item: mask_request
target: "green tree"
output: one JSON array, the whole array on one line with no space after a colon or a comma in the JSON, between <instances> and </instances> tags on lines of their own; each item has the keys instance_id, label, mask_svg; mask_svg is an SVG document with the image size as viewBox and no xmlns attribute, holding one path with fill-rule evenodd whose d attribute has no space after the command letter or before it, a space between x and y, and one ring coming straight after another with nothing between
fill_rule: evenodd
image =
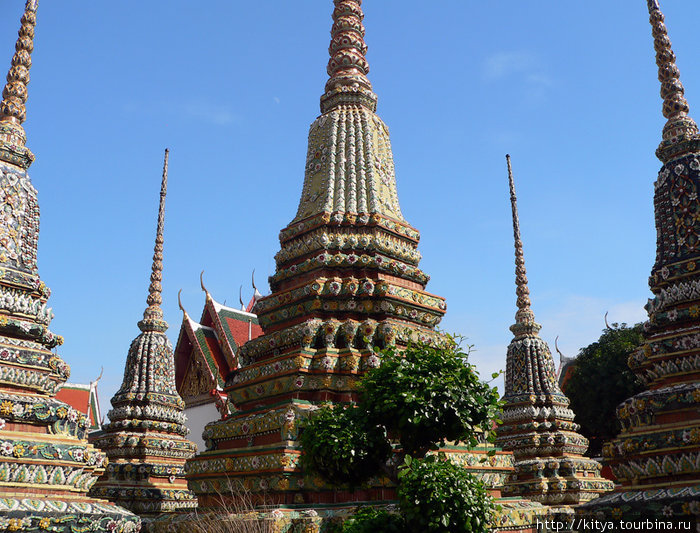
<instances>
[{"instance_id":1,"label":"green tree","mask_svg":"<svg viewBox=\"0 0 700 533\"><path fill-rule=\"evenodd\" d=\"M384 351L381 366L367 373L359 384L360 403L371 420L386 427L400 442L403 452L415 458L423 457L431 449L436 449L438 444L444 445L446 441L458 442L465 441L472 446L477 445L477 433L483 432L491 436L493 427L492 421L500 411L499 396L496 389L481 381L475 368L467 362L467 356L458 343L452 341L445 347L422 344L414 344L399 352L392 347Z\"/></svg>"},{"instance_id":2,"label":"green tree","mask_svg":"<svg viewBox=\"0 0 700 533\"><path fill-rule=\"evenodd\" d=\"M381 352L381 365L367 372L358 385L359 401L355 406L324 406L307 423L300 436L303 451L302 462L305 469L318 474L332 484L353 487L383 472L398 484L401 517L372 513L357 516L342 527L344 532L375 531L378 521L385 520L400 529L406 517L405 530L418 533L452 533L484 531L491 513L492 501L483 485L463 468L450 462L443 454L425 456L431 450L436 450L447 441L477 444L477 432L493 439L493 422L501 407L497 389L481 382L474 367L467 362L467 356L458 343L448 337L445 345L414 344L401 351L389 347ZM393 453L406 456L403 464L398 470L387 465L390 448L389 436L400 445Z\"/></svg>"},{"instance_id":3,"label":"green tree","mask_svg":"<svg viewBox=\"0 0 700 533\"><path fill-rule=\"evenodd\" d=\"M573 373L567 382L564 391L571 401L570 407L576 415L576 422L581 425L581 433L591 441L586 455L593 457L601 456L603 443L615 437L621 429L614 410L624 400L643 390L643 386L629 369L627 362L628 356L643 342L642 333L642 323L629 328L625 323L619 324L613 323L611 327L605 329L599 340L582 349L575 361Z\"/></svg>"}]
</instances>

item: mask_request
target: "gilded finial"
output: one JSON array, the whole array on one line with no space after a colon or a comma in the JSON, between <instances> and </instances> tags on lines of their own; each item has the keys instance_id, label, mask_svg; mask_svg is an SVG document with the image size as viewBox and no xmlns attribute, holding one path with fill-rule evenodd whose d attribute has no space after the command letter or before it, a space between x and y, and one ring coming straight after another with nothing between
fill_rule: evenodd
<instances>
[{"instance_id":1,"label":"gilded finial","mask_svg":"<svg viewBox=\"0 0 700 533\"><path fill-rule=\"evenodd\" d=\"M26 136L22 124L26 118L26 103L28 96L27 86L30 80L31 54L34 48L34 38L36 22L36 15L38 0L27 0L22 18L11 66L8 72L0 106L0 159L27 169L34 160L34 155L26 146Z\"/></svg>"},{"instance_id":2,"label":"gilded finial","mask_svg":"<svg viewBox=\"0 0 700 533\"><path fill-rule=\"evenodd\" d=\"M150 278L149 293L147 299L148 306L144 313L144 318L140 325L150 326L154 323L164 323L163 318L163 312L161 308L162 298L162 291L163 245L164 241L163 236L165 208L165 201L167 190L168 167L169 151L166 147L165 151L160 196L156 235L153 258L152 271Z\"/></svg>"},{"instance_id":3,"label":"gilded finial","mask_svg":"<svg viewBox=\"0 0 700 533\"><path fill-rule=\"evenodd\" d=\"M612 329L607 320L608 315L608 311L607 310L604 316L604 320L606 328L607 329Z\"/></svg>"},{"instance_id":4,"label":"gilded finial","mask_svg":"<svg viewBox=\"0 0 700 533\"><path fill-rule=\"evenodd\" d=\"M665 17L661 11L658 0L647 0L656 54L656 63L658 67L658 78L661 83L661 89L660 93L663 100L663 114L668 120L663 132L664 141L673 143L683 140L689 136L698 134L697 124L688 116L689 106L684 96L684 88L680 80L680 73L664 21Z\"/></svg>"},{"instance_id":5,"label":"gilded finial","mask_svg":"<svg viewBox=\"0 0 700 533\"><path fill-rule=\"evenodd\" d=\"M242 299L242 285L240 285L239 290L239 301L241 306L241 310L245 311L246 309L246 307Z\"/></svg>"},{"instance_id":6,"label":"gilded finial","mask_svg":"<svg viewBox=\"0 0 700 533\"><path fill-rule=\"evenodd\" d=\"M540 329L534 321L534 314L530 307L531 303L529 295L529 291L524 259L523 246L521 239L517 206L517 201L510 157L507 153L506 157L509 183L513 225L515 253L515 264L517 304L518 309L515 316L516 323L513 327L521 331L523 327Z\"/></svg>"},{"instance_id":7,"label":"gilded finial","mask_svg":"<svg viewBox=\"0 0 700 533\"><path fill-rule=\"evenodd\" d=\"M254 292L258 292L257 288L255 284L254 273L255 275L255 269L253 269L252 272L251 280L253 289L254 289Z\"/></svg>"},{"instance_id":8,"label":"gilded finial","mask_svg":"<svg viewBox=\"0 0 700 533\"><path fill-rule=\"evenodd\" d=\"M327 68L329 78L325 87L325 93L321 98L321 112L325 113L344 103L353 103L363 105L372 111L376 110L377 97L372 91L372 87L367 77L369 70L369 65L365 57L367 46L364 41L365 29L362 22L364 17L361 7L361 0L334 0L333 22L329 52L330 57Z\"/></svg>"}]
</instances>

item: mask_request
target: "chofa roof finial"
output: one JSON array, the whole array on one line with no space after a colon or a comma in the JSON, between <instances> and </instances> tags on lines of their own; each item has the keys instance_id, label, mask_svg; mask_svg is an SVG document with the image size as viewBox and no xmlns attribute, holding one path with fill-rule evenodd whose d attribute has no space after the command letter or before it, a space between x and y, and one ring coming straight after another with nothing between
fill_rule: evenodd
<instances>
[{"instance_id":1,"label":"chofa roof finial","mask_svg":"<svg viewBox=\"0 0 700 533\"><path fill-rule=\"evenodd\" d=\"M208 296L209 294L209 293L205 286L203 282L203 277L204 271L203 269L200 273L200 286L203 292L205 292Z\"/></svg>"}]
</instances>

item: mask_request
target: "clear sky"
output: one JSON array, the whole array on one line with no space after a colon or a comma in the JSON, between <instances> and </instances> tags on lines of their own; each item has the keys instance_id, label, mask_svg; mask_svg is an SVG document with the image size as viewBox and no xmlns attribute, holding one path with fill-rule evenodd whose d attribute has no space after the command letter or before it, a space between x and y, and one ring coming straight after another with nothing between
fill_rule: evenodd
<instances>
[{"instance_id":1,"label":"clear sky","mask_svg":"<svg viewBox=\"0 0 700 533\"><path fill-rule=\"evenodd\" d=\"M25 131L38 161L30 168L41 206L39 273L52 290L53 331L66 337L59 354L72 366L72 381L86 383L105 370L100 392L103 410L121 382L126 354L144 309L153 247L163 148L171 149L165 233L164 310L174 345L181 321L176 292L183 288L183 304L197 320L205 300L197 277L204 268L206 286L217 300L236 306L241 283L248 300L252 268L264 293L279 249L278 232L294 217L301 189L308 127L319 113L319 97L324 87L332 7L330 0L244 2L240 1L136 0L104 1L40 1ZM533 308L552 350L555 335L564 354L573 355L600 335L606 310L612 323L641 321L655 246L651 186L660 165L654 154L664 124L646 4L643 0L568 2L558 0L477 2L461 0L366 0L364 5L370 79L379 98L378 114L390 128L401 206L406 219L421 231L422 269L432 277L427 289L448 299L443 329L465 335L477 347L471 359L485 375L503 367L515 309L513 246L504 154L512 155ZM693 117L700 119L700 70L698 66L700 1L664 0L663 7ZM24 0L3 0L0 21L0 65L9 65Z\"/></svg>"}]
</instances>

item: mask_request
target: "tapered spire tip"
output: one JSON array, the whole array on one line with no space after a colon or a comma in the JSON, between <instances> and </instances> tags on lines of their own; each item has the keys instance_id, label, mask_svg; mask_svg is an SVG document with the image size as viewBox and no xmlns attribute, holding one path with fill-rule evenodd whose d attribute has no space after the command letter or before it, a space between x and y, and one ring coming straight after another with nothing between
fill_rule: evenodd
<instances>
[{"instance_id":1,"label":"tapered spire tip","mask_svg":"<svg viewBox=\"0 0 700 533\"><path fill-rule=\"evenodd\" d=\"M522 241L521 239L517 206L517 200L511 163L510 155L506 154L512 215L515 253L515 264L517 304L518 309L515 316L516 324L510 328L517 336L520 332L527 333L537 333L539 327L535 322L534 314L530 306L531 304L529 294L528 282L526 273Z\"/></svg>"},{"instance_id":2,"label":"tapered spire tip","mask_svg":"<svg viewBox=\"0 0 700 533\"><path fill-rule=\"evenodd\" d=\"M164 241L163 236L165 208L165 201L167 190L169 151L166 147L164 155L164 161L160 193L160 197L155 242L151 275L150 278L149 293L147 299L147 307L144 313L144 318L139 324L142 330L155 328L164 331L163 327L167 328L167 324L163 319L163 312L161 306L162 300L163 245Z\"/></svg>"},{"instance_id":3,"label":"tapered spire tip","mask_svg":"<svg viewBox=\"0 0 700 533\"><path fill-rule=\"evenodd\" d=\"M28 97L29 74L32 63L31 57L34 47L34 38L36 22L37 0L27 0L21 20L21 25L16 43L15 50L7 76L0 103L0 159L27 169L34 160L34 155L26 146L26 136L22 124L26 118L26 104Z\"/></svg>"},{"instance_id":4,"label":"tapered spire tip","mask_svg":"<svg viewBox=\"0 0 700 533\"><path fill-rule=\"evenodd\" d=\"M658 67L658 78L661 83L660 94L663 100L662 112L667 121L663 129L663 141L657 153L660 159L665 160L678 151L673 148L682 142L698 135L698 128L693 119L688 116L689 110L689 105L684 95L685 91L680 79L680 71L676 63L676 56L672 49L665 22L665 17L661 11L658 0L647 0L649 14L656 55L656 63Z\"/></svg>"},{"instance_id":5,"label":"tapered spire tip","mask_svg":"<svg viewBox=\"0 0 700 533\"><path fill-rule=\"evenodd\" d=\"M361 0L334 0L333 23L329 48L330 57L327 67L329 78L325 87L325 93L321 98L321 110L324 114L343 104L357 104L368 108L372 112L376 110L377 98L372 91L372 86L367 76L369 72L369 64L365 57L367 46L364 40L365 30L362 22L364 17L361 6Z\"/></svg>"}]
</instances>

